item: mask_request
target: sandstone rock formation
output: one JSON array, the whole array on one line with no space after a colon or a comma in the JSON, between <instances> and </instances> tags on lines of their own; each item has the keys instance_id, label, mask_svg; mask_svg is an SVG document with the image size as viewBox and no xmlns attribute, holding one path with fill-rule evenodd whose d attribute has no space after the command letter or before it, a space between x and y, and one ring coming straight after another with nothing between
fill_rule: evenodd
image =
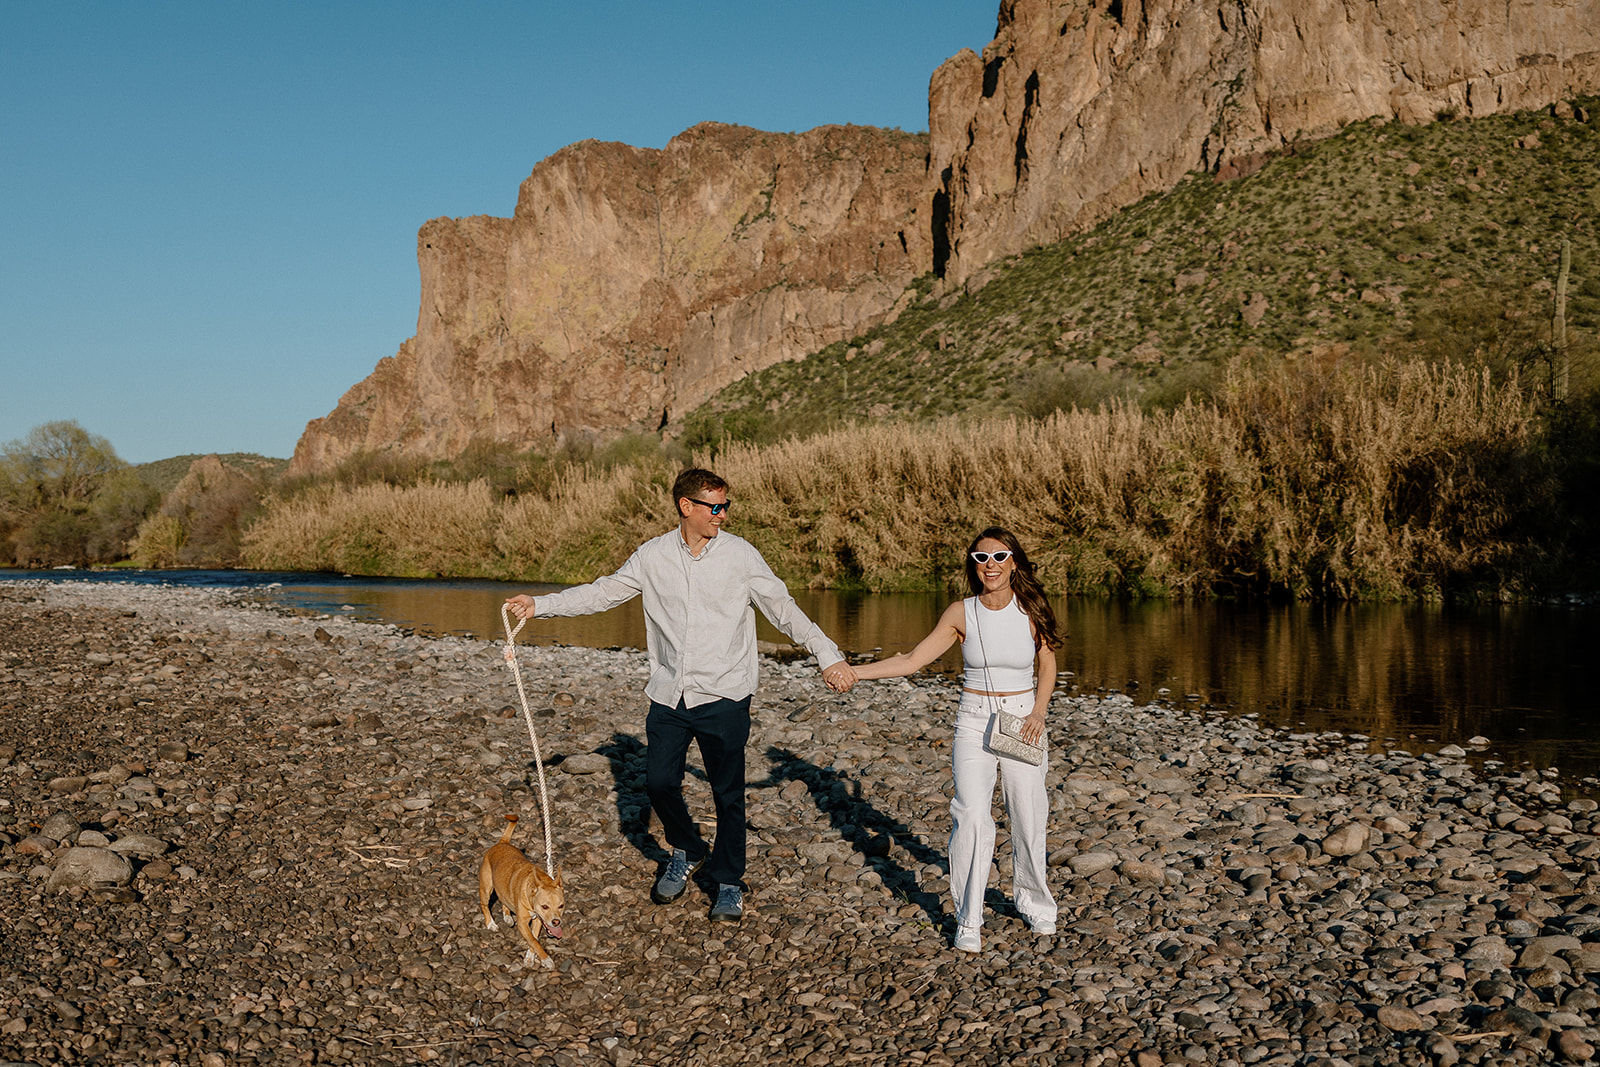
<instances>
[{"instance_id":1,"label":"sandstone rock formation","mask_svg":"<svg viewBox=\"0 0 1600 1067\"><path fill-rule=\"evenodd\" d=\"M1197 168L1241 175L1296 139L1322 137L1348 123L1374 117L1424 123L1445 112L1467 117L1543 106L1572 95L1600 91L1600 0L1298 0L1090 0L1002 0L997 35L980 55L965 50L938 68L930 86L930 180L933 193L934 267L949 283L964 281L992 260L1081 230Z\"/></svg>"},{"instance_id":2,"label":"sandstone rock formation","mask_svg":"<svg viewBox=\"0 0 1600 1067\"><path fill-rule=\"evenodd\" d=\"M925 177L925 137L864 127L824 127L793 136L704 123L657 150L583 141L542 160L522 186L514 218L433 219L417 240L423 292L417 334L345 395L333 413L308 425L295 453L292 471L324 470L358 449L454 455L476 437L532 445L587 431L656 427L748 371L807 353L860 331L886 314L929 257L916 206Z\"/></svg>"},{"instance_id":3,"label":"sandstone rock formation","mask_svg":"<svg viewBox=\"0 0 1600 1067\"><path fill-rule=\"evenodd\" d=\"M984 267L999 258L1072 234L1199 168L1225 177L1248 173L1273 151L1373 116L1420 123L1447 112L1466 117L1539 106L1600 89L1600 0L1066 0L1002 0L996 37L980 54L965 49L933 73L928 137L857 127L826 127L791 136L713 124L692 128L658 151L589 141L570 146L538 164L522 187L514 218L434 219L418 235L422 295L417 334L304 432L290 470L323 471L360 449L451 456L479 438L533 446L571 434L663 426L739 376L855 335L894 314L909 281L931 270L945 286L980 284Z\"/></svg>"}]
</instances>

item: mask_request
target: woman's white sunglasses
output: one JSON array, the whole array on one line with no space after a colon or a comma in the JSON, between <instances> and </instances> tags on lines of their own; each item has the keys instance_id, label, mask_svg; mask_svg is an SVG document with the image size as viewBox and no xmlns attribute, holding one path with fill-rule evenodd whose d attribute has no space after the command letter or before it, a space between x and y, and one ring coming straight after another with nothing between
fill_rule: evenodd
<instances>
[{"instance_id":1,"label":"woman's white sunglasses","mask_svg":"<svg viewBox=\"0 0 1600 1067\"><path fill-rule=\"evenodd\" d=\"M986 564L992 560L997 563L1003 563L1014 554L1008 550L995 551L997 552L974 551L969 554L974 561L980 564Z\"/></svg>"}]
</instances>

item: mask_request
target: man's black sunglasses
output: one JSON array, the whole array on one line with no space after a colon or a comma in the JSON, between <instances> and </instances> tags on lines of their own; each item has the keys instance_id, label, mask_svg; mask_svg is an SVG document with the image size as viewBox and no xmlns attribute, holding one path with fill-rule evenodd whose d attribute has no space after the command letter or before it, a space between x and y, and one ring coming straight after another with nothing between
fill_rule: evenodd
<instances>
[{"instance_id":1,"label":"man's black sunglasses","mask_svg":"<svg viewBox=\"0 0 1600 1067\"><path fill-rule=\"evenodd\" d=\"M715 504L693 498L685 498L694 503L699 504L708 508L712 515L720 515L727 511L732 502L730 501L725 501L719 504Z\"/></svg>"}]
</instances>

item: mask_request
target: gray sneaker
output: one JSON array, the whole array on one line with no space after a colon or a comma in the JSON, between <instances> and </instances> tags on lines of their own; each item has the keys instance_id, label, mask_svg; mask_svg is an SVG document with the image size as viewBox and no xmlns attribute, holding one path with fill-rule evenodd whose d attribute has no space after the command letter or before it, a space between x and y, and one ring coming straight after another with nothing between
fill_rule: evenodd
<instances>
[{"instance_id":1,"label":"gray sneaker","mask_svg":"<svg viewBox=\"0 0 1600 1067\"><path fill-rule=\"evenodd\" d=\"M652 900L658 904L666 904L674 901L683 895L691 878L702 866L704 859L689 861L685 851L675 849L668 863L652 889Z\"/></svg>"},{"instance_id":2,"label":"gray sneaker","mask_svg":"<svg viewBox=\"0 0 1600 1067\"><path fill-rule=\"evenodd\" d=\"M710 912L709 917L711 921L739 921L742 917L742 890L740 886L731 884L719 884L717 899Z\"/></svg>"}]
</instances>

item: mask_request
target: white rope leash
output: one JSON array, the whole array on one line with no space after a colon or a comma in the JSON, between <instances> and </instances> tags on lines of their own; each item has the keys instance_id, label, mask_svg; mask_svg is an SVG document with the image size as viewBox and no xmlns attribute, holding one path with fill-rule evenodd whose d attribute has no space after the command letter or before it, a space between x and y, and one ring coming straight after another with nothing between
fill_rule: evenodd
<instances>
[{"instance_id":1,"label":"white rope leash","mask_svg":"<svg viewBox=\"0 0 1600 1067\"><path fill-rule=\"evenodd\" d=\"M537 768L545 847L547 872L554 878L555 872L549 810L541 752L532 720L532 716L518 660L515 654L515 637L526 623L527 619L521 619L514 629L511 625L508 607L504 602L501 606L502 619L506 632L506 642L507 660L511 666L535 758Z\"/></svg>"}]
</instances>

